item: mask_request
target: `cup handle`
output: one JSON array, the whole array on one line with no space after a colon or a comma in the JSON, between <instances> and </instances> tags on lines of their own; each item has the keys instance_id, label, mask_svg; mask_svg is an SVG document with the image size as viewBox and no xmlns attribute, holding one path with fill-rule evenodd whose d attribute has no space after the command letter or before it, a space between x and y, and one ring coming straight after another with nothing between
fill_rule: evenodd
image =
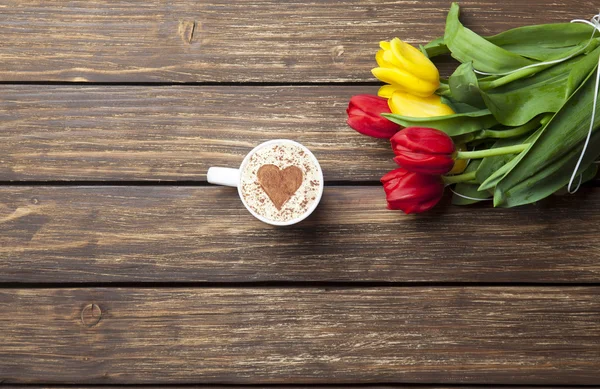
<instances>
[{"instance_id":1,"label":"cup handle","mask_svg":"<svg viewBox=\"0 0 600 389\"><path fill-rule=\"evenodd\" d=\"M212 184L234 187L238 187L240 180L240 173L239 169L220 167L210 167L207 173L207 181Z\"/></svg>"}]
</instances>

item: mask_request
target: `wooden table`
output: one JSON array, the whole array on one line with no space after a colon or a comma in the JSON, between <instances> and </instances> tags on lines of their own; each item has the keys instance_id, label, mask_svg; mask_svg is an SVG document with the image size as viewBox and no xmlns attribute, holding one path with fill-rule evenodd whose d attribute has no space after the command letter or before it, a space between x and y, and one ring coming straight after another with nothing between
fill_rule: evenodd
<instances>
[{"instance_id":1,"label":"wooden table","mask_svg":"<svg viewBox=\"0 0 600 389\"><path fill-rule=\"evenodd\" d=\"M448 198L432 212L412 217L387 210L378 179L394 166L387 142L360 136L345 125L345 108L352 94L374 93L378 85L370 74L378 41L398 36L416 45L442 35L449 0L246 1L242 0L189 1L179 0L120 1L6 0L0 6L0 275L0 383L29 385L172 385L285 385L416 384L428 389L445 385L600 385L600 186L588 185L577 194L518 209L451 206ZM254 145L272 138L292 138L308 146L322 162L327 186L319 210L305 222L290 228L272 228L254 219L241 205L235 190L206 184L208 166L236 166ZM521 25L589 18L599 9L597 0L461 1L464 24L485 35ZM446 75L453 66L448 60L439 66Z\"/></svg>"}]
</instances>

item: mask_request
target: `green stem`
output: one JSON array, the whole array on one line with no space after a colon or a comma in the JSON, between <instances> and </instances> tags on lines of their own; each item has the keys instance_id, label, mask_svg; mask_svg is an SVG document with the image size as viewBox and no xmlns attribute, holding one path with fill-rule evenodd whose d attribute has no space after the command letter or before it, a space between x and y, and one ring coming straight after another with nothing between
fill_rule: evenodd
<instances>
[{"instance_id":1,"label":"green stem","mask_svg":"<svg viewBox=\"0 0 600 389\"><path fill-rule=\"evenodd\" d=\"M507 84L511 82L531 75L546 69L553 65L542 65L534 67L520 70L513 73L506 75L502 76L494 81L485 82L481 82L480 85L481 89L484 91L490 90Z\"/></svg>"},{"instance_id":2,"label":"green stem","mask_svg":"<svg viewBox=\"0 0 600 389\"><path fill-rule=\"evenodd\" d=\"M540 125L544 125L552 116L551 113L531 120L529 122L521 126L503 130L496 130L484 129L474 132L454 137L455 144L459 144L472 142L473 140L492 139L501 139L515 137L527 134L539 128Z\"/></svg>"},{"instance_id":3,"label":"green stem","mask_svg":"<svg viewBox=\"0 0 600 389\"><path fill-rule=\"evenodd\" d=\"M486 129L477 137L478 139L491 138L495 138L499 139L519 136L530 132L537 128L540 124L540 120L532 120L524 125L507 130L490 130Z\"/></svg>"},{"instance_id":4,"label":"green stem","mask_svg":"<svg viewBox=\"0 0 600 389\"><path fill-rule=\"evenodd\" d=\"M443 176L444 183L448 185L458 183L470 181L476 179L476 173L474 170L473 172L465 173L459 175L447 176Z\"/></svg>"},{"instance_id":5,"label":"green stem","mask_svg":"<svg viewBox=\"0 0 600 389\"><path fill-rule=\"evenodd\" d=\"M495 156L510 154L516 154L522 152L530 146L529 142L524 144L521 144L512 146L502 147L483 150L473 151L457 151L455 158L458 159L478 159Z\"/></svg>"},{"instance_id":6,"label":"green stem","mask_svg":"<svg viewBox=\"0 0 600 389\"><path fill-rule=\"evenodd\" d=\"M436 94L441 95L439 96L451 97L451 93L450 88L448 84L442 82L439 87L436 91Z\"/></svg>"}]
</instances>

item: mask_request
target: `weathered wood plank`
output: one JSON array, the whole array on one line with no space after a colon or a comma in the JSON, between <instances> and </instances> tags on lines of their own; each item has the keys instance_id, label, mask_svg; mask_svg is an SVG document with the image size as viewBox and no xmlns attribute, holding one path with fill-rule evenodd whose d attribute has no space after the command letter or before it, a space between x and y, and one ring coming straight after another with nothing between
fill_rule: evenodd
<instances>
[{"instance_id":1,"label":"weathered wood plank","mask_svg":"<svg viewBox=\"0 0 600 389\"><path fill-rule=\"evenodd\" d=\"M600 222L600 189L584 188L575 196L557 197L539 205L506 210L483 207L440 206L430 213L411 216L385 209L384 193L380 187L326 187L323 200L315 214L299 225L288 228L275 228L257 221L243 208L235 189L214 187L0 187L0 282L220 282L277 281L514 282L600 282L600 249L594 226Z\"/></svg>"},{"instance_id":2,"label":"weathered wood plank","mask_svg":"<svg viewBox=\"0 0 600 389\"><path fill-rule=\"evenodd\" d=\"M289 138L299 141L310 148L321 162L326 180L376 180L395 167L388 141L375 139L360 135L346 125L346 107L351 96L360 93L375 93L376 87L226 87L222 86L202 87L60 86L8 85L3 87L0 99L0 180L182 180L205 181L209 166L239 166L245 154L258 144L268 139Z\"/></svg>"},{"instance_id":3,"label":"weathered wood plank","mask_svg":"<svg viewBox=\"0 0 600 389\"><path fill-rule=\"evenodd\" d=\"M204 389L304 389L345 389L352 388L352 383L342 385L333 384L321 385L304 385L300 384L276 385L271 384L262 386L260 385L212 385L195 384L180 385L169 385L169 389L183 389L187 388ZM360 388L367 389L457 389L457 386L428 385L424 384L417 385L397 384L368 385L360 384ZM95 389L99 386L73 385L64 386L56 385L37 385L27 385L27 389ZM511 385L509 389L581 389L581 386L523 386ZM490 385L469 385L467 389L507 389L505 385L498 386ZM165 385L135 385L135 388L146 389L165 389ZM107 389L131 389L131 386L125 385L102 385ZM22 389L23 385L3 385L2 389ZM598 386L585 386L585 389L598 389Z\"/></svg>"},{"instance_id":4,"label":"weathered wood plank","mask_svg":"<svg viewBox=\"0 0 600 389\"><path fill-rule=\"evenodd\" d=\"M374 55L379 41L398 36L413 44L424 43L443 34L444 22L451 0L401 1L356 0L337 1L333 0L291 1L267 0L254 2L225 0L201 1L167 0L152 0L140 2L98 0L92 1L33 0L27 2L12 0L3 3L0 19L0 35L3 39L0 54L0 81L172 81L176 82L205 81L228 81L317 82L374 80L369 71L374 65ZM526 24L569 21L575 18L590 18L597 10L597 4L593 0L552 2L540 0L472 1L462 1L464 21L478 33L491 34Z\"/></svg>"},{"instance_id":5,"label":"weathered wood plank","mask_svg":"<svg viewBox=\"0 0 600 389\"><path fill-rule=\"evenodd\" d=\"M517 287L413 288L314 288L189 289L185 288L141 289L0 289L0 379L8 383L193 383L197 382L242 384L261 383L399 383L564 384L600 384L600 287L557 288L547 287L529 288Z\"/></svg>"}]
</instances>

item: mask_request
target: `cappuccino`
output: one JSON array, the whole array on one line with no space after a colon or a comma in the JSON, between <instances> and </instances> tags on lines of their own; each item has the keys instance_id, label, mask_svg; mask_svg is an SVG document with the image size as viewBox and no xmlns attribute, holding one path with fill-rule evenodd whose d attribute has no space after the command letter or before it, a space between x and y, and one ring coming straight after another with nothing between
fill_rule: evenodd
<instances>
[{"instance_id":1,"label":"cappuccino","mask_svg":"<svg viewBox=\"0 0 600 389\"><path fill-rule=\"evenodd\" d=\"M240 178L240 192L247 207L260 216L275 222L288 222L301 217L312 210L315 202L319 200L322 183L322 174L314 156L301 147L294 143L283 140L281 142L268 144L255 150L253 154L249 156L245 165L241 167Z\"/></svg>"}]
</instances>

